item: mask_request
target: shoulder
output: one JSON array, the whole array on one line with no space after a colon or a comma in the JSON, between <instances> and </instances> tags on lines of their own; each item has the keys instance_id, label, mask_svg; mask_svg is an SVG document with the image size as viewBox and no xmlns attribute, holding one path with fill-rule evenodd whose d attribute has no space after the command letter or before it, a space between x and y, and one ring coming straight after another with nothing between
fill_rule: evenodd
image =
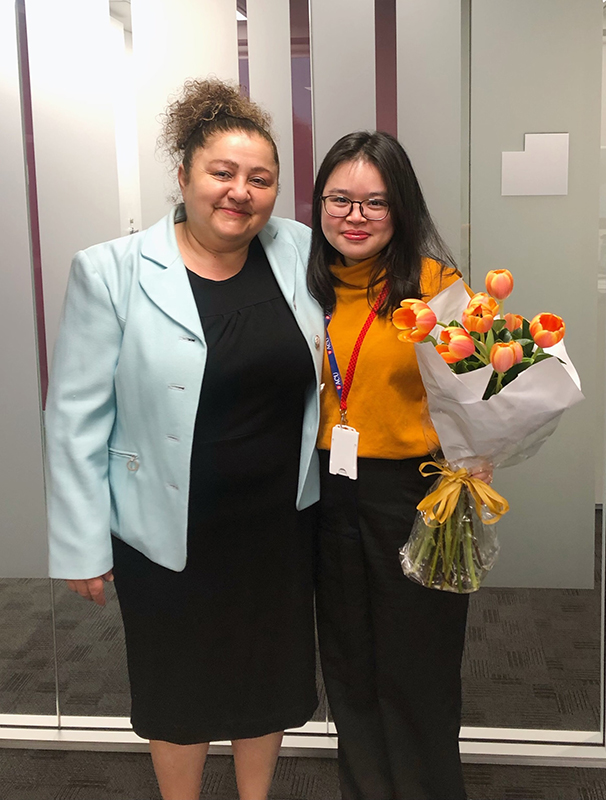
<instances>
[{"instance_id":1,"label":"shoulder","mask_svg":"<svg viewBox=\"0 0 606 800\"><path fill-rule=\"evenodd\" d=\"M462 274L455 268L443 265L434 259L428 258L424 258L422 263L421 280L421 290L425 299L430 299L462 277Z\"/></svg>"},{"instance_id":2,"label":"shoulder","mask_svg":"<svg viewBox=\"0 0 606 800\"><path fill-rule=\"evenodd\" d=\"M138 233L97 244L76 253L74 260L90 267L102 273L113 265L120 263L131 254L140 252L142 238L146 231Z\"/></svg>"},{"instance_id":3,"label":"shoulder","mask_svg":"<svg viewBox=\"0 0 606 800\"><path fill-rule=\"evenodd\" d=\"M106 283L111 284L117 279L138 270L138 264L146 252L150 259L167 263L173 259L176 252L176 245L172 240L174 236L174 222L175 208L169 214L150 227L134 234L121 237L91 246L77 253L74 258L73 267L97 273Z\"/></svg>"},{"instance_id":4,"label":"shoulder","mask_svg":"<svg viewBox=\"0 0 606 800\"><path fill-rule=\"evenodd\" d=\"M295 220L277 217L271 217L264 230L268 234L273 238L279 238L283 240L289 240L300 247L309 248L311 237L311 229L304 224Z\"/></svg>"}]
</instances>

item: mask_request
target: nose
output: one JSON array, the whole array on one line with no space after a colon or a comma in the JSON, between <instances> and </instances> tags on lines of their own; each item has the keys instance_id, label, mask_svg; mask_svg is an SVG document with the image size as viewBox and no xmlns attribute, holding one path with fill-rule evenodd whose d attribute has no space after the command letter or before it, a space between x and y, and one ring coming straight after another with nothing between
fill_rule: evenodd
<instances>
[{"instance_id":1,"label":"nose","mask_svg":"<svg viewBox=\"0 0 606 800\"><path fill-rule=\"evenodd\" d=\"M228 196L236 202L243 203L247 201L250 197L247 180L243 177L234 180L231 184L228 194Z\"/></svg>"},{"instance_id":2,"label":"nose","mask_svg":"<svg viewBox=\"0 0 606 800\"><path fill-rule=\"evenodd\" d=\"M362 215L361 211L361 207L358 203L354 203L349 214L347 215L346 219L355 223L358 224L361 222L366 222L366 218Z\"/></svg>"}]
</instances>

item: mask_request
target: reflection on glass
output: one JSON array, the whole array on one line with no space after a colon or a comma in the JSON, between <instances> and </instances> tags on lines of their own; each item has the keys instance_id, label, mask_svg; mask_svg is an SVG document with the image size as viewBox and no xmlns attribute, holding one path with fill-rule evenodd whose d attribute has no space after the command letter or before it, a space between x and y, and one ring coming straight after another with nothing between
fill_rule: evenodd
<instances>
[{"instance_id":1,"label":"reflection on glass","mask_svg":"<svg viewBox=\"0 0 606 800\"><path fill-rule=\"evenodd\" d=\"M595 585L593 589L536 589L484 588L471 597L463 671L463 726L595 731L600 729L601 639L601 604L602 558L601 512L596 517Z\"/></svg>"},{"instance_id":2,"label":"reflection on glass","mask_svg":"<svg viewBox=\"0 0 606 800\"><path fill-rule=\"evenodd\" d=\"M48 579L0 579L0 714L54 715L56 711L55 683L50 588Z\"/></svg>"}]
</instances>

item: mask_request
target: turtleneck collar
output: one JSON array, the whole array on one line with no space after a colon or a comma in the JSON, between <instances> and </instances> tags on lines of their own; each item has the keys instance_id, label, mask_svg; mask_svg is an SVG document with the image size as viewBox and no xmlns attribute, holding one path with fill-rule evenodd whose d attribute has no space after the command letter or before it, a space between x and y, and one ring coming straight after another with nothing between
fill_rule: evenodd
<instances>
[{"instance_id":1,"label":"turtleneck collar","mask_svg":"<svg viewBox=\"0 0 606 800\"><path fill-rule=\"evenodd\" d=\"M331 271L335 276L348 285L360 289L367 290L370 275L375 266L380 254L378 254L351 266L346 266L339 262L331 267Z\"/></svg>"}]
</instances>

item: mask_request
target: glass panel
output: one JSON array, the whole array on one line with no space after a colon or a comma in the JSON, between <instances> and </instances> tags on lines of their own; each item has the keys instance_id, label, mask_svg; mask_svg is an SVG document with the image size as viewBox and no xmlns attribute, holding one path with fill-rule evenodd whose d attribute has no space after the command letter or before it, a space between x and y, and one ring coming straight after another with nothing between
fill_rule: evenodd
<instances>
[{"instance_id":1,"label":"glass panel","mask_svg":"<svg viewBox=\"0 0 606 800\"><path fill-rule=\"evenodd\" d=\"M463 725L502 728L597 731L602 727L602 512L594 513L594 500L602 504L603 446L602 414L594 415L595 408L603 408L604 298L595 294L595 191L600 99L599 40L602 27L601 12L595 3L582 2L573 11L566 3L500 4L481 0L471 5L471 280L478 291L488 268L508 267L516 277L515 310L531 316L544 307L556 309L567 320L569 351L582 376L587 401L569 413L545 449L527 463L496 473L495 484L512 503L512 510L498 527L503 551L486 587L471 598L467 643L463 667ZM569 196L501 197L500 192L501 152L524 150L524 132L571 132ZM536 47L538 25L545 33ZM542 27L549 16L549 33Z\"/></svg>"},{"instance_id":2,"label":"glass panel","mask_svg":"<svg viewBox=\"0 0 606 800\"><path fill-rule=\"evenodd\" d=\"M350 0L310 0L311 16L311 32L315 163L317 168L330 148L341 136L356 130L374 129L376 125L375 80L375 6L372 2L358 3L353 14Z\"/></svg>"},{"instance_id":3,"label":"glass panel","mask_svg":"<svg viewBox=\"0 0 606 800\"><path fill-rule=\"evenodd\" d=\"M522 589L485 587L471 597L463 671L463 726L595 731L601 728L601 711L602 551L601 512L596 515L595 554L595 584L593 589Z\"/></svg>"},{"instance_id":4,"label":"glass panel","mask_svg":"<svg viewBox=\"0 0 606 800\"><path fill-rule=\"evenodd\" d=\"M494 485L510 502L511 510L498 525L503 548L488 584L503 586L588 589L593 585L596 417L597 399L595 378L597 317L596 268L596 204L599 186L598 159L601 93L601 9L591 0L583 0L572 7L566 0L500 3L484 0L472 4L471 35L471 280L473 288L481 291L487 269L510 268L517 284L506 308L531 318L541 310L553 310L567 321L567 349L580 375L586 400L565 413L555 435L526 463L497 472ZM501 196L501 153L524 150L524 133L570 133L569 190L568 196ZM540 38L534 34L550 18Z\"/></svg>"}]
</instances>

